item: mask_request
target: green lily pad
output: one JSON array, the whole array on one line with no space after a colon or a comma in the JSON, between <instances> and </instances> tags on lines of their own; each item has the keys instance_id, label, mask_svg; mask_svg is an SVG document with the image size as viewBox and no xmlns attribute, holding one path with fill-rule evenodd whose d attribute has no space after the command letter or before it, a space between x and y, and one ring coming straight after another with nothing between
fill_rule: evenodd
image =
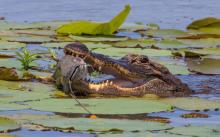
<instances>
[{"instance_id":1,"label":"green lily pad","mask_svg":"<svg viewBox=\"0 0 220 137\"><path fill-rule=\"evenodd\" d=\"M213 24L220 23L220 19L212 17L208 17L206 18L200 19L192 22L192 23L187 26L187 29L198 29L203 27L212 26Z\"/></svg>"},{"instance_id":2,"label":"green lily pad","mask_svg":"<svg viewBox=\"0 0 220 137\"><path fill-rule=\"evenodd\" d=\"M72 43L70 42L53 42L49 43L44 43L40 44L44 47L51 48L64 48L65 46L66 45Z\"/></svg>"},{"instance_id":3,"label":"green lily pad","mask_svg":"<svg viewBox=\"0 0 220 137\"><path fill-rule=\"evenodd\" d=\"M21 128L19 124L17 124L14 120L2 117L0 117L0 132L7 132L17 130Z\"/></svg>"},{"instance_id":4,"label":"green lily pad","mask_svg":"<svg viewBox=\"0 0 220 137\"><path fill-rule=\"evenodd\" d=\"M125 41L129 38L125 37L113 36L78 36L70 35L69 37L74 40L77 41L84 41L99 42L110 42L121 41Z\"/></svg>"},{"instance_id":5,"label":"green lily pad","mask_svg":"<svg viewBox=\"0 0 220 137\"><path fill-rule=\"evenodd\" d=\"M159 133L145 132L128 132L118 133L114 133L110 134L110 133L105 134L107 133L102 134L98 134L98 136L96 137L187 137L183 135L179 135L168 133L161 131Z\"/></svg>"},{"instance_id":6,"label":"green lily pad","mask_svg":"<svg viewBox=\"0 0 220 137\"><path fill-rule=\"evenodd\" d=\"M124 56L128 54L135 54L133 53L137 54L151 56L171 56L171 51L167 50L161 50L153 49L149 49L133 48L117 48L111 47L113 48L99 49L95 49L94 52L107 55L110 56L116 57L120 57Z\"/></svg>"},{"instance_id":7,"label":"green lily pad","mask_svg":"<svg viewBox=\"0 0 220 137\"><path fill-rule=\"evenodd\" d=\"M146 131L161 130L173 128L167 124L154 122L148 122L137 120L126 120L120 119L122 120L112 119L105 119L99 118L95 119L83 118L59 118L61 119L53 118L55 119L36 120L32 121L33 124L41 125L45 127L48 127L54 129L59 129L63 130L68 129L72 129L80 131L126 131Z\"/></svg>"},{"instance_id":8,"label":"green lily pad","mask_svg":"<svg viewBox=\"0 0 220 137\"><path fill-rule=\"evenodd\" d=\"M168 105L154 101L141 99L118 98L116 99L79 99L80 102L85 105L87 109L89 109L92 113L97 114L129 114L146 113L157 112L161 111L172 110L171 109L170 105ZM44 99L46 100L34 101L25 103L30 106L33 109L44 111L56 112L71 113L88 113L72 99ZM56 102L56 105L54 105L54 102ZM150 107L153 106L155 107Z\"/></svg>"},{"instance_id":9,"label":"green lily pad","mask_svg":"<svg viewBox=\"0 0 220 137\"><path fill-rule=\"evenodd\" d=\"M166 64L161 63L166 67L167 67L170 72L175 75L179 75L177 74L183 75L187 75L191 73L189 72L187 67L182 65L173 64L169 64L165 63Z\"/></svg>"},{"instance_id":10,"label":"green lily pad","mask_svg":"<svg viewBox=\"0 0 220 137\"><path fill-rule=\"evenodd\" d=\"M124 9L116 16L110 21L108 22L102 23L87 21L79 21L73 22L63 25L56 30L57 33L60 34L67 34L80 35L84 34L93 35L111 35L115 32L116 32L118 28L122 25L129 13L131 9L130 5L126 5Z\"/></svg>"},{"instance_id":11,"label":"green lily pad","mask_svg":"<svg viewBox=\"0 0 220 137\"><path fill-rule=\"evenodd\" d=\"M18 49L26 46L26 44L17 42L10 42L4 41L0 41L0 48L1 50L5 49L9 50L7 49Z\"/></svg>"},{"instance_id":12,"label":"green lily pad","mask_svg":"<svg viewBox=\"0 0 220 137\"><path fill-rule=\"evenodd\" d=\"M187 26L187 29L190 29L199 30L199 31L211 34L220 34L220 19L212 17L208 17L206 18L200 19L193 22Z\"/></svg>"},{"instance_id":13,"label":"green lily pad","mask_svg":"<svg viewBox=\"0 0 220 137\"><path fill-rule=\"evenodd\" d=\"M152 37L167 38L174 38L183 36L187 36L189 34L186 32L181 30L171 29L161 29L157 30L153 30L141 31L140 33L147 36Z\"/></svg>"},{"instance_id":14,"label":"green lily pad","mask_svg":"<svg viewBox=\"0 0 220 137\"><path fill-rule=\"evenodd\" d=\"M14 42L29 43L36 43L51 42L56 41L56 40L48 36L33 36L24 34L22 35L17 36L5 37L1 37L2 39L10 42Z\"/></svg>"},{"instance_id":15,"label":"green lily pad","mask_svg":"<svg viewBox=\"0 0 220 137\"><path fill-rule=\"evenodd\" d=\"M5 59L0 59L0 67L12 68L21 69L22 69L21 63L17 60L14 58L3 58ZM38 65L34 62L33 62L29 65L33 66L37 66Z\"/></svg>"},{"instance_id":16,"label":"green lily pad","mask_svg":"<svg viewBox=\"0 0 220 137\"><path fill-rule=\"evenodd\" d=\"M198 110L213 109L220 108L220 101L212 101L205 99L196 98L190 97L186 98L182 97L183 98L178 97L176 98L169 98L158 100L159 102L168 104L176 107L181 109L188 110Z\"/></svg>"},{"instance_id":17,"label":"green lily pad","mask_svg":"<svg viewBox=\"0 0 220 137\"><path fill-rule=\"evenodd\" d=\"M131 31L129 32L134 31L141 31L146 30L149 28L147 26L142 24L129 23L125 23L118 29L121 31Z\"/></svg>"},{"instance_id":18,"label":"green lily pad","mask_svg":"<svg viewBox=\"0 0 220 137\"><path fill-rule=\"evenodd\" d=\"M1 132L0 137L21 137L16 135L10 134L8 134L2 133Z\"/></svg>"},{"instance_id":19,"label":"green lily pad","mask_svg":"<svg viewBox=\"0 0 220 137\"><path fill-rule=\"evenodd\" d=\"M138 40L133 39L131 40L130 40L119 42L112 43L112 44L114 47L125 48L133 48L137 47L139 48L150 47L156 43L156 41L152 39L136 39Z\"/></svg>"},{"instance_id":20,"label":"green lily pad","mask_svg":"<svg viewBox=\"0 0 220 137\"><path fill-rule=\"evenodd\" d=\"M42 29L40 30L45 29L43 30L53 29L57 28L59 26L67 23L67 21L55 21L45 22L41 22L25 23L12 22L4 21L0 21L0 30L20 30L24 29L22 30L35 29Z\"/></svg>"},{"instance_id":21,"label":"green lily pad","mask_svg":"<svg viewBox=\"0 0 220 137\"><path fill-rule=\"evenodd\" d=\"M192 57L197 56L198 58L198 56L213 55L220 55L220 48L205 48L201 49L197 49L189 50L185 50L185 57Z\"/></svg>"},{"instance_id":22,"label":"green lily pad","mask_svg":"<svg viewBox=\"0 0 220 137\"><path fill-rule=\"evenodd\" d=\"M206 125L204 126L190 126L180 127L176 127L170 130L168 130L169 133L183 135L189 136L204 137L219 137L220 135L220 125Z\"/></svg>"},{"instance_id":23,"label":"green lily pad","mask_svg":"<svg viewBox=\"0 0 220 137\"><path fill-rule=\"evenodd\" d=\"M13 103L8 103L3 101L3 103L1 100L0 105L0 111L6 111L10 110L8 111L13 110L20 110L29 109L29 106L19 104Z\"/></svg>"},{"instance_id":24,"label":"green lily pad","mask_svg":"<svg viewBox=\"0 0 220 137\"><path fill-rule=\"evenodd\" d=\"M13 32L17 33L18 34L23 34L37 36L55 36L56 35L55 31L51 30L47 30L37 29L29 29L27 30L14 30Z\"/></svg>"},{"instance_id":25,"label":"green lily pad","mask_svg":"<svg viewBox=\"0 0 220 137\"><path fill-rule=\"evenodd\" d=\"M204 57L204 58L196 60L193 60L189 59L185 62L187 62L187 65L190 71L191 71L203 74L220 74L220 58Z\"/></svg>"}]
</instances>

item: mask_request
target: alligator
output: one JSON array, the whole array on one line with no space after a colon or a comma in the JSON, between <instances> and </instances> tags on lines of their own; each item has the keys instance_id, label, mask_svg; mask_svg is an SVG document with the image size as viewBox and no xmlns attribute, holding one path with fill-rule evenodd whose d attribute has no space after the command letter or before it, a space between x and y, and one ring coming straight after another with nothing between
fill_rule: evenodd
<instances>
[{"instance_id":1,"label":"alligator","mask_svg":"<svg viewBox=\"0 0 220 137\"><path fill-rule=\"evenodd\" d=\"M105 55L96 53L89 50L86 45L79 42L75 42L67 45L64 48L65 56L60 59L57 65L56 71L55 71L53 76L56 84L58 88L62 89L65 93L69 94L82 95L97 94L113 96L143 96L147 94L155 94L160 97L185 96L191 94L192 90L185 84L179 79L169 72L169 70L164 66L151 60L145 55L129 54L119 59L115 59ZM99 72L97 76L92 75L94 71Z\"/></svg>"}]
</instances>

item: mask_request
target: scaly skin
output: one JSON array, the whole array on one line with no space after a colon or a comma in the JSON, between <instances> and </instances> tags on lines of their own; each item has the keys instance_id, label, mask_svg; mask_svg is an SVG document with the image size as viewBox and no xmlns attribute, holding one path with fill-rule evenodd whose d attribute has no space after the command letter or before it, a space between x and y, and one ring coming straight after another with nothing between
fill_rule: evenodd
<instances>
[{"instance_id":1,"label":"scaly skin","mask_svg":"<svg viewBox=\"0 0 220 137\"><path fill-rule=\"evenodd\" d=\"M68 80L72 75L74 70L74 74L71 80L72 87L74 91L80 94L91 94L93 93L106 95L125 96L142 96L146 94L155 94L159 96L165 97L172 96L182 96L189 95L191 91L186 84L183 84L180 80L170 73L168 69L162 65L152 61L147 58L149 57L142 55L137 55L135 54L127 55L117 60L101 54L94 53L88 50L86 46L78 42L66 45L64 49L65 55L59 62L57 66L56 72L54 73L54 77L56 81L57 86L62 88L66 93L71 93L68 84ZM110 79L109 77L103 77L101 81L89 75L88 64L94 69L104 74L111 75Z\"/></svg>"}]
</instances>

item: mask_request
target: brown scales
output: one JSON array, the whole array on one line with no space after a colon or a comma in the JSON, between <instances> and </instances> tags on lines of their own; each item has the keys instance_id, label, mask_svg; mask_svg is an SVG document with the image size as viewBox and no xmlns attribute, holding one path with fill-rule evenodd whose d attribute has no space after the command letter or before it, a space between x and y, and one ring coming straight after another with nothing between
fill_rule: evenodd
<instances>
[{"instance_id":1,"label":"brown scales","mask_svg":"<svg viewBox=\"0 0 220 137\"><path fill-rule=\"evenodd\" d=\"M182 83L180 80L170 73L168 69L162 65L152 61L146 56L142 55L131 54L125 56L120 59L114 59L104 55L91 52L86 46L78 42L66 45L64 49L65 55L59 62L57 66L56 72L54 73L54 77L56 81L57 86L61 88L66 92L69 93L68 82L68 78L74 74L74 76L71 80L72 87L77 93L84 94L93 94L93 93L106 95L125 96L142 96L146 94L154 94L165 97L170 96L180 96L189 95L191 91L186 84ZM99 77L94 77L90 76L91 71L90 67L99 72L102 73ZM109 79L108 76L112 76Z\"/></svg>"}]
</instances>

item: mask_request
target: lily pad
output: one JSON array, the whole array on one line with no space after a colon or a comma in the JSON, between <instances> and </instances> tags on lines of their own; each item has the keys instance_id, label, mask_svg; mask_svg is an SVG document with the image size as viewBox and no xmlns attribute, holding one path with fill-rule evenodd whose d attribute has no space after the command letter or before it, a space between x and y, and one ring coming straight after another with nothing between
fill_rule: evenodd
<instances>
[{"instance_id":1,"label":"lily pad","mask_svg":"<svg viewBox=\"0 0 220 137\"><path fill-rule=\"evenodd\" d=\"M196 98L190 97L186 98L182 97L183 98L178 97L176 98L169 98L158 100L159 102L168 104L176 107L181 109L188 110L198 110L213 109L220 108L220 101L212 101L205 99Z\"/></svg>"},{"instance_id":2,"label":"lily pad","mask_svg":"<svg viewBox=\"0 0 220 137\"><path fill-rule=\"evenodd\" d=\"M19 104L13 103L2 102L1 100L0 105L0 111L5 111L16 110L20 110L29 109L29 106ZM2 94L0 97L1 99Z\"/></svg>"},{"instance_id":3,"label":"lily pad","mask_svg":"<svg viewBox=\"0 0 220 137\"><path fill-rule=\"evenodd\" d=\"M4 41L0 41L0 48L1 50L6 49L4 50L13 49L18 49L26 46L26 44L17 42L10 42Z\"/></svg>"},{"instance_id":4,"label":"lily pad","mask_svg":"<svg viewBox=\"0 0 220 137\"><path fill-rule=\"evenodd\" d=\"M149 56L171 56L171 51L167 50L161 50L153 49L149 49L133 48L117 48L111 47L113 48L99 49L94 50L94 52L104 54L110 56L116 57L120 57L124 56L128 54L135 54L133 53L137 54Z\"/></svg>"},{"instance_id":5,"label":"lily pad","mask_svg":"<svg viewBox=\"0 0 220 137\"><path fill-rule=\"evenodd\" d=\"M31 122L34 124L41 125L41 126L48 127L54 129L58 129L63 130L68 129L72 129L80 131L126 131L146 131L161 130L173 128L167 124L154 122L148 122L137 120L126 120L120 119L122 120L110 119L104 119L100 118L96 119L82 118L64 118L58 119L54 118L56 119L35 120Z\"/></svg>"},{"instance_id":6,"label":"lily pad","mask_svg":"<svg viewBox=\"0 0 220 137\"><path fill-rule=\"evenodd\" d=\"M187 36L189 34L186 32L181 30L171 29L160 29L158 30L151 30L143 31L139 32L143 35L145 35L151 37L166 38L174 38L183 36Z\"/></svg>"},{"instance_id":7,"label":"lily pad","mask_svg":"<svg viewBox=\"0 0 220 137\"><path fill-rule=\"evenodd\" d=\"M14 42L29 43L35 43L33 44L37 43L50 42L56 41L55 39L48 36L33 36L25 34L17 36L5 37L1 37L2 39L10 42Z\"/></svg>"},{"instance_id":8,"label":"lily pad","mask_svg":"<svg viewBox=\"0 0 220 137\"><path fill-rule=\"evenodd\" d=\"M198 29L204 27L211 26L217 23L220 23L220 19L212 17L208 17L206 18L200 19L192 22L192 23L187 26L187 29Z\"/></svg>"},{"instance_id":9,"label":"lily pad","mask_svg":"<svg viewBox=\"0 0 220 137\"><path fill-rule=\"evenodd\" d=\"M136 39L138 40L132 39L134 40L129 40L125 41L112 43L112 44L114 47L125 48L139 48L150 47L156 43L156 41L152 39Z\"/></svg>"},{"instance_id":10,"label":"lily pad","mask_svg":"<svg viewBox=\"0 0 220 137\"><path fill-rule=\"evenodd\" d=\"M78 36L70 35L69 37L72 39L76 41L84 41L99 42L110 42L121 41L125 41L129 38L120 36Z\"/></svg>"},{"instance_id":11,"label":"lily pad","mask_svg":"<svg viewBox=\"0 0 220 137\"><path fill-rule=\"evenodd\" d=\"M147 113L156 112L170 110L172 109L170 105L163 104L156 101L140 99L136 99L122 98L113 99L109 98L111 99L79 99L80 102L88 109L93 113L96 114L128 114ZM27 106L28 105L33 109L44 111L56 112L71 113L88 113L85 110L72 99L45 99L45 100L26 102ZM56 102L56 105L54 105L54 102ZM150 107L153 106L155 107Z\"/></svg>"},{"instance_id":12,"label":"lily pad","mask_svg":"<svg viewBox=\"0 0 220 137\"><path fill-rule=\"evenodd\" d=\"M219 55L220 57L220 48L205 48L201 49L197 49L189 50L185 50L185 57L195 57L209 55Z\"/></svg>"},{"instance_id":13,"label":"lily pad","mask_svg":"<svg viewBox=\"0 0 220 137\"><path fill-rule=\"evenodd\" d=\"M205 57L204 58L196 60L193 60L189 59L185 62L187 62L187 65L190 71L191 71L203 74L220 74L220 60L219 58Z\"/></svg>"},{"instance_id":14,"label":"lily pad","mask_svg":"<svg viewBox=\"0 0 220 137\"><path fill-rule=\"evenodd\" d=\"M3 117L0 117L0 132L8 132L20 129L21 128L19 124L17 124L14 120Z\"/></svg>"},{"instance_id":15,"label":"lily pad","mask_svg":"<svg viewBox=\"0 0 220 137\"><path fill-rule=\"evenodd\" d=\"M80 35L84 34L95 35L110 35L117 31L118 28L122 25L129 13L131 8L130 5L126 5L123 11L122 11L110 21L108 22L102 23L87 21L79 21L73 22L63 25L56 30L57 33L60 34L67 34Z\"/></svg>"},{"instance_id":16,"label":"lily pad","mask_svg":"<svg viewBox=\"0 0 220 137\"><path fill-rule=\"evenodd\" d=\"M146 132L130 132L116 133L108 134L110 133L104 134L98 134L98 136L96 137L187 137L183 135L179 135L168 133L162 131L158 133Z\"/></svg>"},{"instance_id":17,"label":"lily pad","mask_svg":"<svg viewBox=\"0 0 220 137\"><path fill-rule=\"evenodd\" d=\"M1 132L0 137L21 137L16 135L10 134L8 134L2 133Z\"/></svg>"},{"instance_id":18,"label":"lily pad","mask_svg":"<svg viewBox=\"0 0 220 137\"><path fill-rule=\"evenodd\" d=\"M206 137L219 137L220 135L220 125L206 125L204 126L190 126L180 127L176 127L170 130L168 130L169 133L182 135L191 136Z\"/></svg>"},{"instance_id":19,"label":"lily pad","mask_svg":"<svg viewBox=\"0 0 220 137\"><path fill-rule=\"evenodd\" d=\"M193 22L187 26L187 29L191 29L192 31L192 29L202 31L200 32L204 32L210 34L220 34L220 19L212 17L208 17L206 18L200 19Z\"/></svg>"},{"instance_id":20,"label":"lily pad","mask_svg":"<svg viewBox=\"0 0 220 137\"><path fill-rule=\"evenodd\" d=\"M118 29L121 31L131 31L135 32L136 31L141 31L149 29L148 28L148 26L141 24L129 23L125 23Z\"/></svg>"}]
</instances>

